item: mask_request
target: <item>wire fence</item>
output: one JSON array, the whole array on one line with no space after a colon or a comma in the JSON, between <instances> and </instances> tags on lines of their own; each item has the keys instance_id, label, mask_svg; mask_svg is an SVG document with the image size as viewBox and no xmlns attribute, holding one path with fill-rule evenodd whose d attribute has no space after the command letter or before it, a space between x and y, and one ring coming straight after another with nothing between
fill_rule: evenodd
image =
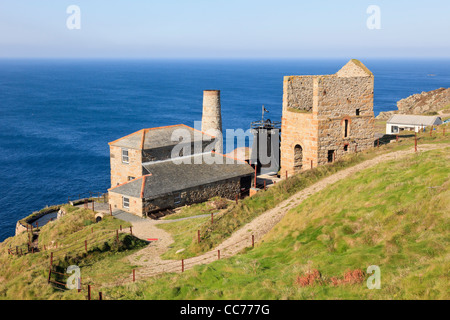
<instances>
[{"instance_id":1,"label":"wire fence","mask_svg":"<svg viewBox=\"0 0 450 320\"><path fill-rule=\"evenodd\" d=\"M102 290L113 287L122 286L145 280L150 277L165 273L181 273L195 266L208 263L225 258L231 257L237 252L247 247L254 247L255 241L255 236L251 234L248 238L242 239L220 249L208 252L199 256L185 259L161 261L152 265L151 268L145 267L135 268L130 271L118 272L110 272L103 274L96 274L92 276L85 276L77 278L73 278L71 273L58 271L62 268L55 265L53 251L50 257L50 262L48 278L48 283L58 290L65 291L69 290L68 284L68 280L73 280L72 285L76 285L76 290L80 293L85 293L87 300L102 300L113 299L113 297L106 296ZM96 299L93 294L94 288L98 294L98 298ZM224 254L229 248L232 253Z\"/></svg>"}]
</instances>

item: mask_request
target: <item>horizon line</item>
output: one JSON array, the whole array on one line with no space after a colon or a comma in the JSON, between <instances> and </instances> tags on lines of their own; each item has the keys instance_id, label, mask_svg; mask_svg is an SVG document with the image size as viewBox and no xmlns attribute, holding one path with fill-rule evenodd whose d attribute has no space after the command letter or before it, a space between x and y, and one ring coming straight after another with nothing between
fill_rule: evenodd
<instances>
[{"instance_id":1,"label":"horizon line","mask_svg":"<svg viewBox=\"0 0 450 320\"><path fill-rule=\"evenodd\" d=\"M384 60L389 59L394 60L398 59L399 60L422 60L431 59L450 60L450 56L380 56L376 57L372 56L344 56L338 56L320 57L314 56L292 57L259 57L257 56L253 57L249 56L235 57L200 57L202 56L194 57L98 57L92 56L68 57L53 57L49 56L45 57L17 57L9 56L1 57L0 55L0 60L340 60L344 59L377 60Z\"/></svg>"}]
</instances>

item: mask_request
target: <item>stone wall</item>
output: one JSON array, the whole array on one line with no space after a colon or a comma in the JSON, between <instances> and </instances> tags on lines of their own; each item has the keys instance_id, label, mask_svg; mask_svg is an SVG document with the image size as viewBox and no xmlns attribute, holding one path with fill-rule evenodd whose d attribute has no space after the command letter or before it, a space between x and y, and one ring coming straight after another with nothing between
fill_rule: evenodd
<instances>
[{"instance_id":1,"label":"stone wall","mask_svg":"<svg viewBox=\"0 0 450 320\"><path fill-rule=\"evenodd\" d=\"M128 196L124 196L120 194L113 192L114 191L109 191L108 200L109 198L109 204L110 204L113 211L116 210L121 210L123 211L132 213L139 216L143 216L143 203L142 199ZM129 208L124 208L123 205L123 197L129 198Z\"/></svg>"},{"instance_id":2,"label":"stone wall","mask_svg":"<svg viewBox=\"0 0 450 320\"><path fill-rule=\"evenodd\" d=\"M123 148L115 146L110 146L110 156L111 178L111 187L115 187L116 185L124 183L128 181L128 177L132 177L137 178L143 175L142 162L142 151L140 150L127 148L128 152L129 162L128 164L122 162L122 150Z\"/></svg>"},{"instance_id":3,"label":"stone wall","mask_svg":"<svg viewBox=\"0 0 450 320\"><path fill-rule=\"evenodd\" d=\"M205 201L216 196L223 197L221 198L235 199L236 194L240 191L240 177L227 180L187 189L169 194L153 199L144 200L144 209L145 215L156 211L188 205ZM175 203L177 199L180 203Z\"/></svg>"},{"instance_id":4,"label":"stone wall","mask_svg":"<svg viewBox=\"0 0 450 320\"><path fill-rule=\"evenodd\" d=\"M311 168L311 160L314 166L316 166L318 157L318 146L317 142L318 136L318 120L310 113L304 114L283 110L281 133L282 133L281 138L280 150L281 152L280 161L281 166L280 173L283 177L287 170L289 175L290 175L298 171ZM302 166L294 168L295 146L300 145L302 149Z\"/></svg>"},{"instance_id":5,"label":"stone wall","mask_svg":"<svg viewBox=\"0 0 450 320\"><path fill-rule=\"evenodd\" d=\"M360 115L373 116L373 99L374 81L373 77L362 77L344 78L333 76L323 76L319 78L318 85L318 113L319 117L329 117L333 118L337 117L354 116L356 115L356 110L359 109Z\"/></svg>"},{"instance_id":6,"label":"stone wall","mask_svg":"<svg viewBox=\"0 0 450 320\"><path fill-rule=\"evenodd\" d=\"M346 154L364 150L373 147L374 143L374 119L370 116L356 116L352 117L346 117L349 121L348 136L345 138L343 132L344 128L343 119L333 119L321 120L319 123L319 131L318 164L320 165L328 163L328 151L333 149L335 153L334 158L336 161Z\"/></svg>"},{"instance_id":7,"label":"stone wall","mask_svg":"<svg viewBox=\"0 0 450 320\"><path fill-rule=\"evenodd\" d=\"M284 79L284 99L289 107L296 110L307 112L312 112L313 104L313 86L314 76L285 76Z\"/></svg>"}]
</instances>

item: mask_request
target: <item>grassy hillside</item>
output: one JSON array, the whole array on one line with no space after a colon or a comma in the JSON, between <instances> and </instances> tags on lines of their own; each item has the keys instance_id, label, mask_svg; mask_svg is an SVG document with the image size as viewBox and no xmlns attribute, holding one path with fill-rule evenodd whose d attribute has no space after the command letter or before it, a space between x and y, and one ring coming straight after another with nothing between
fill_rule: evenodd
<instances>
[{"instance_id":1,"label":"grassy hillside","mask_svg":"<svg viewBox=\"0 0 450 320\"><path fill-rule=\"evenodd\" d=\"M384 163L356 174L353 178L337 183L311 197L289 213L265 238L256 248L229 259L217 261L209 265L196 267L182 274L173 274L161 276L129 287L113 288L108 294L114 298L137 299L367 299L449 299L448 289L450 264L448 256L450 244L449 232L450 182L450 148L437 151L432 151L410 156L404 159ZM378 265L381 271L381 290L369 290L366 286L366 270L369 265Z\"/></svg>"},{"instance_id":2,"label":"grassy hillside","mask_svg":"<svg viewBox=\"0 0 450 320\"><path fill-rule=\"evenodd\" d=\"M91 210L81 209L66 205L65 208L68 213L63 217L40 228L37 240L41 252L25 254L21 256L7 254L8 247L14 251L16 246L22 247L24 254L28 237L26 232L17 236L8 238L0 244L0 299L86 299L85 294L86 290L82 293L77 293L76 290L64 291L59 290L53 285L48 285L48 278L51 252L53 252L53 263L55 271L63 273L69 265L76 265L83 269L82 276L85 290L87 284L91 284L98 288L104 284L119 281L125 275L129 275L133 267L124 259L130 254L147 244L124 232L119 234L119 242L116 242L116 231L122 226L123 230L131 225L107 215L100 223L95 223L94 214ZM65 284L66 278L62 277L55 273L52 279ZM85 240L87 245L86 252Z\"/></svg>"},{"instance_id":3,"label":"grassy hillside","mask_svg":"<svg viewBox=\"0 0 450 320\"><path fill-rule=\"evenodd\" d=\"M409 137L405 136L399 137L399 142L394 143L380 144L380 146L363 152L353 153L333 163L322 166L309 170L304 171L283 181L263 192L259 192L255 196L246 198L240 201L239 204L232 204L214 219L214 225L210 224L207 218L203 224L198 227L201 233L201 240L200 245L196 240L195 230L183 237L178 237L182 243L178 243L177 238L174 246L180 248L185 248L185 251L178 255L178 259L192 257L208 251L212 249L229 237L232 233L264 212L274 207L297 192L313 184L322 179L342 170L376 157L387 152L402 150L409 148L414 148L414 134L409 133ZM447 135L443 135L441 126L440 131L434 133L430 136L428 132L418 134L418 144L437 143L446 143L450 142L449 126L447 124ZM179 234L179 231L174 230L175 234Z\"/></svg>"},{"instance_id":4,"label":"grassy hillside","mask_svg":"<svg viewBox=\"0 0 450 320\"><path fill-rule=\"evenodd\" d=\"M448 299L449 241L448 229L449 183L449 149L415 154L408 158L381 164L333 185L311 197L292 211L253 249L244 250L242 254L189 270L182 274L165 274L130 284L130 274L135 267L126 259L129 255L144 247L145 243L131 236L127 230L129 224L108 216L101 223L95 223L93 211L65 205L67 215L41 228L37 240L41 252L19 256L8 255L7 249L25 245L28 240L27 234L11 237L0 243L0 299L86 299L86 290L79 293L74 290L62 291L47 283L49 266L50 250L54 252L54 266L62 272L72 263L82 267L83 285L92 284L96 293L101 289L106 299L341 299L381 298L394 299L412 298L417 299ZM387 144L366 152L350 155L345 159L289 178L266 191L240 201L237 205L232 203L214 218L213 227L209 217L173 222L162 227L174 235L175 242L163 257L179 259L196 255L216 246L238 229L259 215L300 190L336 172L387 152L414 147L414 139L402 137L398 143ZM366 289L364 273L369 265L378 265L381 269L381 290ZM427 132L419 134L419 145L427 143L438 144L450 142L450 131L447 125L447 136L443 136L442 130L431 136ZM215 212L211 207L201 204L191 207L171 219ZM119 235L119 244L115 240L115 233L121 226L125 232ZM195 242L197 229L201 229L202 243ZM83 241L88 243L87 253ZM185 251L175 254L182 247ZM54 279L64 281L56 275Z\"/></svg>"}]
</instances>

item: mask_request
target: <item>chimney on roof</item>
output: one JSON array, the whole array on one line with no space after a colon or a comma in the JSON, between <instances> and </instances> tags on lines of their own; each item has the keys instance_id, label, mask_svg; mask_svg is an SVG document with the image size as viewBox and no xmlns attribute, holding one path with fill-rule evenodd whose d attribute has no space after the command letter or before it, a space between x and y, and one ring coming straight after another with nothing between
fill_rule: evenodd
<instances>
[{"instance_id":1,"label":"chimney on roof","mask_svg":"<svg viewBox=\"0 0 450 320\"><path fill-rule=\"evenodd\" d=\"M216 144L215 151L219 153L223 154L223 145L222 124L221 111L220 94L220 90L204 90L203 95L203 102L202 125L202 131L212 135L216 137Z\"/></svg>"}]
</instances>

